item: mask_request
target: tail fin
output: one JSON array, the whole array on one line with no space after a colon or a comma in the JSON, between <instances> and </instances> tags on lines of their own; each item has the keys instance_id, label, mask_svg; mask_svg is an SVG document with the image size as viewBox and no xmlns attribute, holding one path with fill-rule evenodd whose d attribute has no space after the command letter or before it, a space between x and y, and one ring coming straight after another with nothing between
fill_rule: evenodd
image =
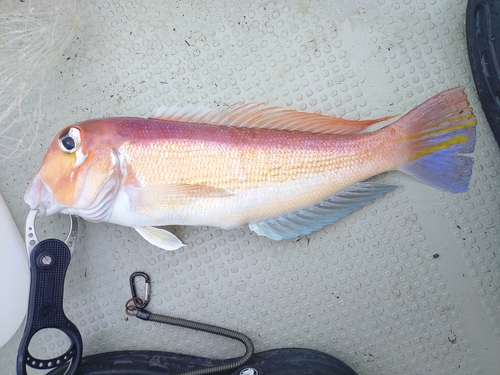
<instances>
[{"instance_id":1,"label":"tail fin","mask_svg":"<svg viewBox=\"0 0 500 375\"><path fill-rule=\"evenodd\" d=\"M397 122L397 126L401 126L403 134L401 140L406 143L409 156L405 164L401 166L400 170L432 186L455 193L464 192L468 190L473 164L472 157L462 155L473 152L475 144L475 126L477 122L462 87L456 87L444 91L429 99L411 111Z\"/></svg>"}]
</instances>

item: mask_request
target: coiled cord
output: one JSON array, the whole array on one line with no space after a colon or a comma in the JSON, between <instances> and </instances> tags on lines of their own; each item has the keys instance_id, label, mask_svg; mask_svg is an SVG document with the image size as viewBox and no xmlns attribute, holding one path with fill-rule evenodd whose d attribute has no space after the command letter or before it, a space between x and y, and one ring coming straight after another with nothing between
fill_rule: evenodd
<instances>
[{"instance_id":1,"label":"coiled cord","mask_svg":"<svg viewBox=\"0 0 500 375\"><path fill-rule=\"evenodd\" d=\"M143 320L178 326L195 330L202 331L222 336L239 341L245 346L246 350L245 354L240 358L232 362L220 365L214 367L195 370L184 372L178 375L201 375L216 374L222 372L228 372L242 366L250 360L254 354L254 346L250 338L242 333L225 328L203 323L152 313L144 309L137 309L136 316Z\"/></svg>"}]
</instances>

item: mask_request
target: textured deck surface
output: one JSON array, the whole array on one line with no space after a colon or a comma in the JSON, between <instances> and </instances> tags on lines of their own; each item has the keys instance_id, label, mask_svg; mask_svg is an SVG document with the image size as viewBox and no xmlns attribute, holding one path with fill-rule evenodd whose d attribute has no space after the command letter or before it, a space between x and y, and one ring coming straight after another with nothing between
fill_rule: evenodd
<instances>
[{"instance_id":1,"label":"textured deck surface","mask_svg":"<svg viewBox=\"0 0 500 375\"><path fill-rule=\"evenodd\" d=\"M246 228L230 231L206 227L172 227L187 247L170 253L147 244L134 230L109 224L93 224L80 220L79 241L67 275L64 304L68 317L78 326L83 337L85 355L123 349L154 349L220 358L243 355L243 347L232 341L185 329L148 323L127 317L123 305L130 296L128 276L136 270L148 272L153 280L152 311L219 325L241 331L253 338L257 351L283 347L312 348L342 359L360 374L500 374L500 178L500 152L478 102L467 57L465 30L465 0L292 1L105 1L78 0L79 32L54 69L48 73L43 101L44 119L32 150L23 157L0 163L0 190L22 231L28 208L23 201L24 190L33 177L55 132L65 125L90 118L110 116L148 116L157 106L181 103L216 105L256 101L289 108L352 118L370 118L406 112L439 91L454 86L464 86L478 118L475 164L469 193L453 195L428 187L398 172L387 173L374 179L402 186L337 223L307 237L292 241L275 242L255 235ZM69 223L66 216L38 220L40 237L64 237ZM13 374L21 330L0 352L0 374ZM54 341L41 337L32 349L45 357L65 344L61 336Z\"/></svg>"}]
</instances>

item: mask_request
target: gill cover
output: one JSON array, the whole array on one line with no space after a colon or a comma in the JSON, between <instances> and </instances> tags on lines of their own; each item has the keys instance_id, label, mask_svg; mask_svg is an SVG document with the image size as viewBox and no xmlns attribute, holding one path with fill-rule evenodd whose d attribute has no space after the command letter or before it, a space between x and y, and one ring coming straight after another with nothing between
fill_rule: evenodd
<instances>
[{"instance_id":1,"label":"gill cover","mask_svg":"<svg viewBox=\"0 0 500 375\"><path fill-rule=\"evenodd\" d=\"M73 207L68 207L61 210L62 213L75 214L91 222L100 222L109 218L117 191L123 176L124 167L122 163L123 159L117 149L111 148L106 155L106 148L93 150L92 157L87 161L90 152L84 153L82 149L82 136L81 132L78 128L72 127L67 131L62 133L59 138L58 143L62 151L68 154L75 154L76 160L71 175L80 169L84 169L79 174L84 176L79 199Z\"/></svg>"}]
</instances>

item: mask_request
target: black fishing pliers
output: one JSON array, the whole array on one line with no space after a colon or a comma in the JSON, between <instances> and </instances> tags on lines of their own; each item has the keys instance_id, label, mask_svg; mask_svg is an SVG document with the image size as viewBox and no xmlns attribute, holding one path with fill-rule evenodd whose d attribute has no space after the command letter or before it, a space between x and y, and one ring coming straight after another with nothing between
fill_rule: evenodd
<instances>
[{"instance_id":1,"label":"black fishing pliers","mask_svg":"<svg viewBox=\"0 0 500 375\"><path fill-rule=\"evenodd\" d=\"M28 215L26 223L26 243L31 273L30 294L25 328L20 344L17 359L17 375L27 375L27 366L39 370L45 370L57 368L66 368L65 374L75 374L82 358L82 338L77 328L65 315L63 309L63 294L65 275L75 247L77 236L78 226L77 217L70 216L71 221L68 236L64 242L58 239L47 239L40 242L35 234L35 220L38 210L31 210ZM55 329L61 331L67 335L71 343L65 353L55 358L49 359L40 359L31 354L28 348L31 340L35 334L44 329Z\"/></svg>"}]
</instances>

